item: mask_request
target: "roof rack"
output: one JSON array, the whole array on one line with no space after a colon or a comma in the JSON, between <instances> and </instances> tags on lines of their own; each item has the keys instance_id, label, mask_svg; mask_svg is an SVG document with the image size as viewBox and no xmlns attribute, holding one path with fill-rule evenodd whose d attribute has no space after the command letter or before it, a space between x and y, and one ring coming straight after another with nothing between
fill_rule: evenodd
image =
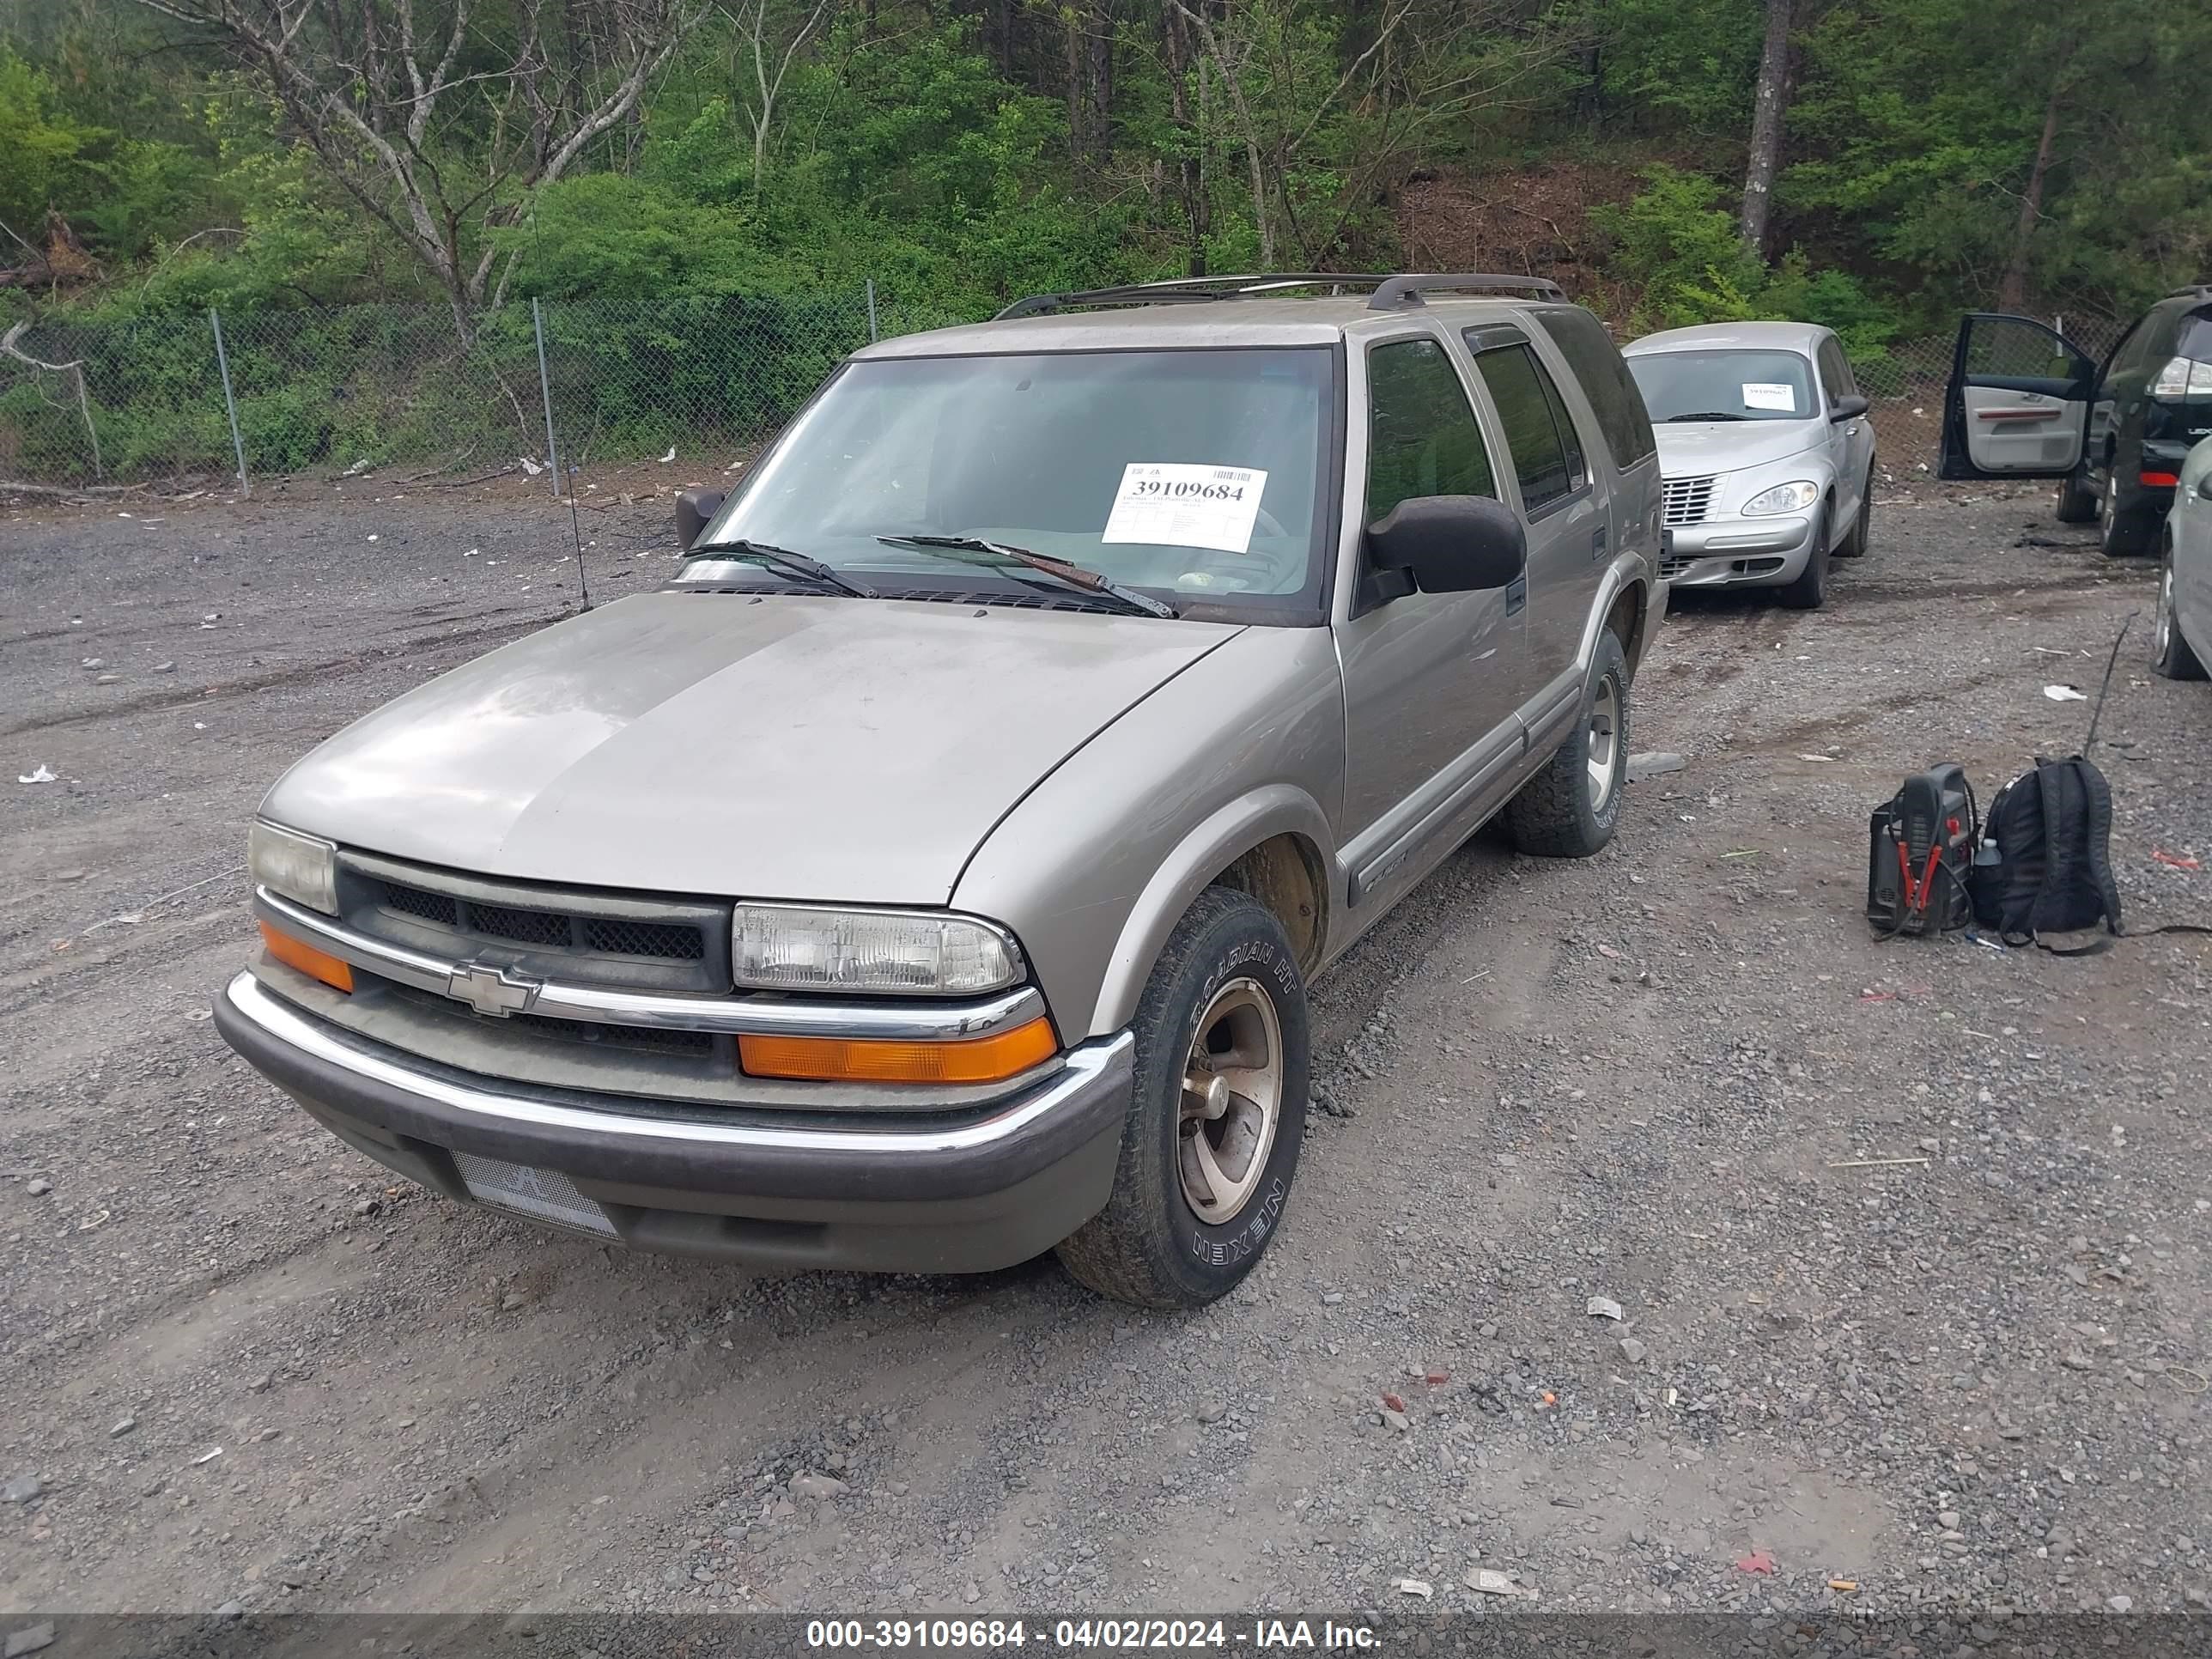
<instances>
[{"instance_id":1,"label":"roof rack","mask_svg":"<svg viewBox=\"0 0 2212 1659\"><path fill-rule=\"evenodd\" d=\"M1447 273L1443 274L1409 274L1390 277L1378 286L1370 301L1370 309L1384 310L1398 306L1419 306L1426 303L1422 296L1429 292L1530 292L1547 300L1565 301L1565 290L1554 281L1533 276L1486 273Z\"/></svg>"},{"instance_id":2,"label":"roof rack","mask_svg":"<svg viewBox=\"0 0 2212 1659\"><path fill-rule=\"evenodd\" d=\"M2212 297L2212 283L2198 283L2183 286L2173 290L2167 295L2166 298L2204 298Z\"/></svg>"},{"instance_id":3,"label":"roof rack","mask_svg":"<svg viewBox=\"0 0 2212 1659\"><path fill-rule=\"evenodd\" d=\"M1472 273L1389 275L1373 273L1278 272L1185 278L1081 291L1035 294L1017 301L996 314L997 321L1079 307L1139 306L1163 303L1199 303L1269 296L1286 289L1316 287L1370 289L1370 309L1423 305L1422 294L1431 291L1524 291L1561 301L1565 295L1557 283L1534 276Z\"/></svg>"}]
</instances>

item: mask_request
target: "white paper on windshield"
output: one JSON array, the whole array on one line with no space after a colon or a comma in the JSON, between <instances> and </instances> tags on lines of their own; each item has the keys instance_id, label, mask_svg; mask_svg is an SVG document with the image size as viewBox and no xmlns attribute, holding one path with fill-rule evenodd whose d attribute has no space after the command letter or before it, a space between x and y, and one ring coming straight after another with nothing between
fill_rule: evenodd
<instances>
[{"instance_id":1,"label":"white paper on windshield","mask_svg":"<svg viewBox=\"0 0 2212 1659\"><path fill-rule=\"evenodd\" d=\"M1741 388L1745 407L1794 412L1796 406L1793 386L1786 383L1742 383Z\"/></svg>"},{"instance_id":2,"label":"white paper on windshield","mask_svg":"<svg viewBox=\"0 0 2212 1659\"><path fill-rule=\"evenodd\" d=\"M1101 538L1103 543L1133 543L1208 549L1241 554L1248 552L1267 474L1262 470L1175 463L1131 463L1127 465Z\"/></svg>"}]
</instances>

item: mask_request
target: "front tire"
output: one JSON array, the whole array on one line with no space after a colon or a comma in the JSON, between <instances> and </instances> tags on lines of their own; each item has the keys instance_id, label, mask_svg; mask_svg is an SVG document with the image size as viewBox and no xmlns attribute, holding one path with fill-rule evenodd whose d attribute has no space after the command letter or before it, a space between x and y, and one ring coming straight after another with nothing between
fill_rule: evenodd
<instances>
[{"instance_id":1,"label":"front tire","mask_svg":"<svg viewBox=\"0 0 2212 1659\"><path fill-rule=\"evenodd\" d=\"M2173 596L2174 575L2174 548L2169 537L2163 554L2155 617L2154 667L2164 678L2179 680L2200 680L2207 678L2206 668L2181 633L2174 616Z\"/></svg>"},{"instance_id":2,"label":"front tire","mask_svg":"<svg viewBox=\"0 0 2212 1659\"><path fill-rule=\"evenodd\" d=\"M1873 472L1870 466L1863 483L1860 507L1845 541L1835 550L1834 557L1855 559L1863 557L1870 546Z\"/></svg>"},{"instance_id":3,"label":"front tire","mask_svg":"<svg viewBox=\"0 0 2212 1659\"><path fill-rule=\"evenodd\" d=\"M2098 495L2087 481L2085 467L2077 466L2075 471L2061 478L2057 486L2053 511L2057 522L2069 525L2090 523L2097 520L2099 510Z\"/></svg>"},{"instance_id":4,"label":"front tire","mask_svg":"<svg viewBox=\"0 0 2212 1659\"><path fill-rule=\"evenodd\" d=\"M1789 609L1820 610L1826 599L1830 556L1829 547L1830 528L1827 507L1824 505L1814 528L1812 547L1804 568L1795 580L1774 590L1778 602Z\"/></svg>"},{"instance_id":5,"label":"front tire","mask_svg":"<svg viewBox=\"0 0 2212 1659\"><path fill-rule=\"evenodd\" d=\"M2106 557L2119 557L2140 555L2147 550L2148 537L2141 514L2120 509L2118 504L2118 486L2117 478L2109 471L2100 506L2100 547Z\"/></svg>"},{"instance_id":6,"label":"front tire","mask_svg":"<svg viewBox=\"0 0 2212 1659\"><path fill-rule=\"evenodd\" d=\"M1617 827L1625 785L1630 734L1630 682L1622 643L1609 629L1599 635L1597 657L1575 729L1543 768L1526 782L1505 809L1507 823L1518 851L1536 856L1585 857L1596 854L1610 841Z\"/></svg>"},{"instance_id":7,"label":"front tire","mask_svg":"<svg viewBox=\"0 0 2212 1659\"><path fill-rule=\"evenodd\" d=\"M1099 1293L1142 1308L1198 1308L1227 1293L1251 1270L1278 1230L1298 1159L1309 1097L1309 1018L1304 978L1280 921L1253 897L1218 886L1204 890L1177 924L1147 981L1135 1018L1134 1085L1113 1189L1105 1208L1057 1248L1062 1263L1076 1279Z\"/></svg>"}]
</instances>

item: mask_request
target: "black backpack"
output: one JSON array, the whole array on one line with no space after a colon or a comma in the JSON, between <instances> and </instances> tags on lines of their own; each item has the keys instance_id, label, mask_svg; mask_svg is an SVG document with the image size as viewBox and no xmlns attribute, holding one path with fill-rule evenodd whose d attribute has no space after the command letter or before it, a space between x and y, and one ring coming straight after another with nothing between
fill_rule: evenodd
<instances>
[{"instance_id":1,"label":"black backpack","mask_svg":"<svg viewBox=\"0 0 2212 1659\"><path fill-rule=\"evenodd\" d=\"M2108 938L2056 953L2081 956L2105 950L2122 929L2121 901L2109 862L2108 845L2112 813L2109 783L2095 764L2078 755L2057 762L2039 757L2034 769L2006 785L1988 809L1969 882L1975 919L2010 945L2042 945L2041 934L2076 932L2103 925Z\"/></svg>"}]
</instances>

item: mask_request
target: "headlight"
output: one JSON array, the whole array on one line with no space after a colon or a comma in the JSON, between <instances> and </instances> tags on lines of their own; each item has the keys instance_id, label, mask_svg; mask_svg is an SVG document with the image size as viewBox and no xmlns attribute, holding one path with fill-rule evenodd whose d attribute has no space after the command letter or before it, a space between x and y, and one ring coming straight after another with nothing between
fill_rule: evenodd
<instances>
[{"instance_id":1,"label":"headlight","mask_svg":"<svg viewBox=\"0 0 2212 1659\"><path fill-rule=\"evenodd\" d=\"M742 988L794 991L822 990L866 994L969 994L993 991L1018 982L1024 973L1021 954L1010 934L981 920L924 912L832 910L775 905L737 907L732 933L734 981Z\"/></svg>"},{"instance_id":2,"label":"headlight","mask_svg":"<svg viewBox=\"0 0 2212 1659\"><path fill-rule=\"evenodd\" d=\"M335 848L331 843L256 819L249 830L248 860L251 880L319 912L336 915L337 908L335 888Z\"/></svg>"},{"instance_id":3,"label":"headlight","mask_svg":"<svg viewBox=\"0 0 2212 1659\"><path fill-rule=\"evenodd\" d=\"M1808 481L1794 481L1771 488L1753 497L1740 510L1741 516L1766 516L1809 508L1819 498L1820 492L1817 484Z\"/></svg>"}]
</instances>

